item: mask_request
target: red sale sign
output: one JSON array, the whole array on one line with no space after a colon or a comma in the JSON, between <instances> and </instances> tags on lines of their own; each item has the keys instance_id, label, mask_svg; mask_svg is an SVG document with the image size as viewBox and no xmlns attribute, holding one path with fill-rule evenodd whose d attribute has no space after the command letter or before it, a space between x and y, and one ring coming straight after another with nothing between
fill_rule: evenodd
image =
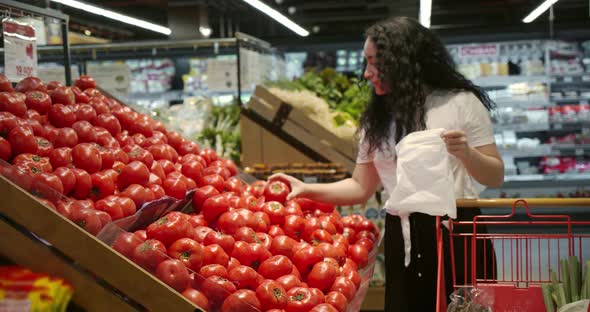
<instances>
[{"instance_id":1,"label":"red sale sign","mask_svg":"<svg viewBox=\"0 0 590 312\"><path fill-rule=\"evenodd\" d=\"M3 20L3 27L5 59L5 74L12 82L17 82L26 77L37 75L37 52L35 31L34 27L30 24L21 23L12 19L8 18Z\"/></svg>"},{"instance_id":2,"label":"red sale sign","mask_svg":"<svg viewBox=\"0 0 590 312\"><path fill-rule=\"evenodd\" d=\"M460 57L495 57L499 55L499 46L496 44L483 44L479 45L474 45L464 46L460 47L459 54Z\"/></svg>"}]
</instances>

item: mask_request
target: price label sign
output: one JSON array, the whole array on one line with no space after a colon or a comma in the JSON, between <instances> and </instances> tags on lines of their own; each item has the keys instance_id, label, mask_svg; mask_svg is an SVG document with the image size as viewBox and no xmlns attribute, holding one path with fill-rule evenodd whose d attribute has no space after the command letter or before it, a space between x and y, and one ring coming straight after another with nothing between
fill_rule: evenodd
<instances>
[{"instance_id":1,"label":"price label sign","mask_svg":"<svg viewBox=\"0 0 590 312\"><path fill-rule=\"evenodd\" d=\"M12 19L8 18L3 20L4 49L5 53L4 57L5 61L5 74L10 81L17 82L26 77L37 75L37 51L35 31L34 27L30 24L21 23Z\"/></svg>"}]
</instances>

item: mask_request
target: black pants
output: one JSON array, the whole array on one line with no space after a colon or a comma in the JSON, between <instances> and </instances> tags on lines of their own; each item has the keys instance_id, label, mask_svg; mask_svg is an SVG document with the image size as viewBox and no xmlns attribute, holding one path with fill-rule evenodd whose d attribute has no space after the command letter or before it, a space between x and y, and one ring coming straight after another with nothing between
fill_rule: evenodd
<instances>
[{"instance_id":1,"label":"black pants","mask_svg":"<svg viewBox=\"0 0 590 312\"><path fill-rule=\"evenodd\" d=\"M411 262L407 268L404 264L404 245L399 217L387 214L386 220L385 247L386 277L385 312L428 312L436 310L437 281L437 272L436 217L419 213L414 213L410 215L411 239ZM465 267L467 267L467 283L470 283L470 259L471 253L470 242L465 246L462 239L456 238L454 242L454 249L457 284L465 284ZM449 234L447 228L441 225L443 232L445 265L446 296L448 302L453 289L452 270L450 253ZM484 258L484 241L479 241L477 247L477 259L485 259L487 278L494 278L491 268L495 262L492 243L488 241L485 242L486 253ZM472 220L473 216L481 214L480 209L458 209L458 220ZM483 262L478 262L477 271L477 277L484 277ZM454 232L462 231L472 233L471 228L455 228ZM484 233L487 229L478 227L478 233ZM468 256L467 263L463 260L466 252Z\"/></svg>"}]
</instances>

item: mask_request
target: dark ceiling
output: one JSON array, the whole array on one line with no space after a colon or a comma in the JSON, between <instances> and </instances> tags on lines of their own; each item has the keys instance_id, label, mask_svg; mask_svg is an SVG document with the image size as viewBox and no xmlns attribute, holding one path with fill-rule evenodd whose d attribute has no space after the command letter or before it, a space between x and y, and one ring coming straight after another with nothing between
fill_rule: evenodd
<instances>
[{"instance_id":1,"label":"dark ceiling","mask_svg":"<svg viewBox=\"0 0 590 312\"><path fill-rule=\"evenodd\" d=\"M139 18L163 25L176 24L180 12L197 16L199 5L207 7L209 23L213 30L213 37L219 37L222 32L227 34L229 28L241 31L268 40L277 45L353 41L361 40L364 29L372 23L384 18L395 15L418 16L418 0L262 0L267 4L278 10L311 32L310 37L302 38L253 8L241 0L148 0L126 1L102 0L85 0L88 2ZM432 28L449 41L467 39L473 42L486 36L508 37L512 36L549 37L549 14L545 13L531 24L525 24L520 21L544 0L433 0L432 21ZM71 28L82 30L88 28L92 30L94 34L114 40L133 40L160 39L165 37L156 33L70 8L50 3L51 7L60 9L71 16ZM557 36L570 35L590 37L589 0L561 0L555 5L554 12L555 18L554 29ZM48 0L25 0L41 7L47 5ZM296 9L294 13L288 13L291 7Z\"/></svg>"}]
</instances>

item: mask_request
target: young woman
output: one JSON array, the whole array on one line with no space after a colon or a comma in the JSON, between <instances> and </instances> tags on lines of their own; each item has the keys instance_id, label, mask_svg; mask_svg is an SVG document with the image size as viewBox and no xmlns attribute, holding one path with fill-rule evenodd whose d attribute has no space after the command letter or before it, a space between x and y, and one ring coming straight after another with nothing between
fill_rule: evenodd
<instances>
[{"instance_id":1,"label":"young woman","mask_svg":"<svg viewBox=\"0 0 590 312\"><path fill-rule=\"evenodd\" d=\"M360 120L361 137L356 167L351 178L328 184L307 184L281 173L270 178L288 180L292 190L288 198L301 196L320 201L341 205L347 205L365 202L377 189L380 184L390 191L396 186L395 171L396 167L395 146L405 135L415 131L440 128L446 129L442 136L451 158L457 198L478 198L479 184L491 187L498 187L503 183L504 168L495 143L489 112L493 105L486 93L473 84L456 70L455 65L444 45L434 33L411 18L398 17L375 24L367 30L364 51L366 62L364 76L373 86L372 98ZM394 206L387 208L385 244L386 278L386 311L435 311L437 263L435 231L435 217L419 213L410 214L411 259L409 267L404 266L404 248L399 217ZM458 283L466 282L463 276L463 257L463 241L455 243ZM458 209L458 219L470 219L481 212L476 209ZM452 292L450 273L452 269L446 256L447 293ZM488 269L493 265L493 249L488 245L485 259ZM482 244L478 246L479 259L484 259ZM478 270L478 277L482 277L482 271Z\"/></svg>"}]
</instances>

